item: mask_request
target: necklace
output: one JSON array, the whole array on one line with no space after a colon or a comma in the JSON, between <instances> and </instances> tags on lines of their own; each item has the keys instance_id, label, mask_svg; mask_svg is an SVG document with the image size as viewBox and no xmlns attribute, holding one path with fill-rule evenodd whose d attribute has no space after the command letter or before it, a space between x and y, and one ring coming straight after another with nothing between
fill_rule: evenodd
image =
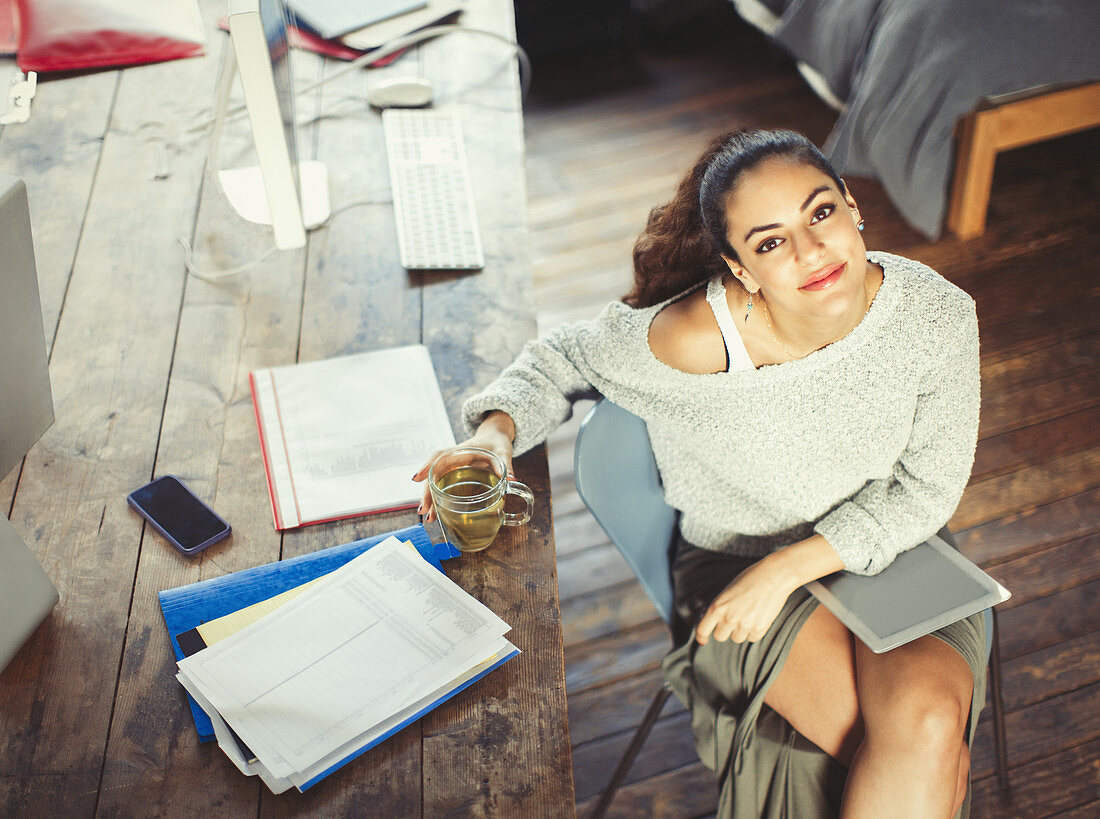
<instances>
[{"instance_id":1,"label":"necklace","mask_svg":"<svg viewBox=\"0 0 1100 819\"><path fill-rule=\"evenodd\" d=\"M776 345L791 361L805 356L798 356L789 351L778 339L774 331L773 325L770 316L770 311L767 301L761 293L761 302L763 306L764 316L769 333L773 341ZM870 292L865 283L865 300L866 304L864 315L868 314L871 304Z\"/></svg>"}]
</instances>

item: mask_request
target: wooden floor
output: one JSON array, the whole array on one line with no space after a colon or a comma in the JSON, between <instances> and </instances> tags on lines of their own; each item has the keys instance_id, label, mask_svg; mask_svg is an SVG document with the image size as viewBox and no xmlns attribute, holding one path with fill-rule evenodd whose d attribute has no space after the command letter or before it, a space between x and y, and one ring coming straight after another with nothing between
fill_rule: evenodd
<instances>
[{"instance_id":1,"label":"wooden floor","mask_svg":"<svg viewBox=\"0 0 1100 819\"><path fill-rule=\"evenodd\" d=\"M973 758L974 817L1094 816L1100 814L1100 539L1100 382L1096 364L1100 346L1100 134L1094 131L1002 155L998 163L987 232L978 240L929 242L906 226L875 182L849 180L867 222L867 244L925 261L976 297L982 336L983 411L973 478L951 523L964 551L1014 592L1000 611L1012 794L1004 799L996 788L989 710L984 711ZM530 211L540 330L589 316L628 288L631 244L650 207L664 200L710 135L738 126L794 127L821 143L836 116L810 92L790 63L730 15L720 15L676 42L641 46L633 58L604 55L538 66L526 114ZM577 417L551 439L551 465L578 811L590 809L659 682L658 662L669 646L665 630L621 559L579 502L570 476ZM616 816L704 817L715 810L714 777L695 758L685 711L673 698L612 808Z\"/></svg>"}]
</instances>

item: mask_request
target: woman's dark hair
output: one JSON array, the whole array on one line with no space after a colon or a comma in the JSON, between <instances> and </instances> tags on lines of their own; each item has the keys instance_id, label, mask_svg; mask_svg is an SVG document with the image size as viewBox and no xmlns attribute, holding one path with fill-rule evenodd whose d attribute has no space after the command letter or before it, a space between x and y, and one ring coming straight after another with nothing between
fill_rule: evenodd
<instances>
[{"instance_id":1,"label":"woman's dark hair","mask_svg":"<svg viewBox=\"0 0 1100 819\"><path fill-rule=\"evenodd\" d=\"M729 242L726 215L728 199L744 173L768 158L779 157L813 166L833 180L843 194L845 185L835 170L817 147L803 135L789 130L754 130L733 131L715 139L680 183L672 200L651 210L645 229L633 245L634 286L622 301L633 307L645 307L659 303L728 270L722 255L737 261L737 256Z\"/></svg>"}]
</instances>

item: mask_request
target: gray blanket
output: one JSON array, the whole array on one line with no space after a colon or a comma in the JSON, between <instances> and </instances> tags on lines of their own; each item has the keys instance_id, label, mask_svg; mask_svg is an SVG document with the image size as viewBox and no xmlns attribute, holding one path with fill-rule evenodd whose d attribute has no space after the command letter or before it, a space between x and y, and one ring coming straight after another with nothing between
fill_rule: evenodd
<instances>
[{"instance_id":1,"label":"gray blanket","mask_svg":"<svg viewBox=\"0 0 1100 819\"><path fill-rule=\"evenodd\" d=\"M766 5L780 17L772 36L793 56L819 71L846 104L824 148L841 173L877 177L906 220L931 238L939 238L945 213L954 155L953 129L957 120L974 108L982 98L1050 84L1100 79L1100 0L766 0Z\"/></svg>"}]
</instances>

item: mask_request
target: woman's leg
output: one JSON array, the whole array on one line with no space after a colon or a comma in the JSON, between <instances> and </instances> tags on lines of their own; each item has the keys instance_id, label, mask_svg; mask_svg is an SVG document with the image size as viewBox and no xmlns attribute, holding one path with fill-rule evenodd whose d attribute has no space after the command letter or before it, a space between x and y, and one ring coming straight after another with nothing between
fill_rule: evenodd
<instances>
[{"instance_id":1,"label":"woman's leg","mask_svg":"<svg viewBox=\"0 0 1100 819\"><path fill-rule=\"evenodd\" d=\"M864 735L858 699L854 645L856 641L846 627L825 607L819 605L805 622L795 640L782 670L765 696L765 703L780 714L797 731L842 764L849 766Z\"/></svg>"},{"instance_id":2,"label":"woman's leg","mask_svg":"<svg viewBox=\"0 0 1100 819\"><path fill-rule=\"evenodd\" d=\"M819 606L802 627L779 676L766 695L764 701L810 741L850 768L843 804L844 816L952 816L965 796L970 755L963 736L974 682L968 665L956 650L932 635L880 655L867 650L826 608Z\"/></svg>"},{"instance_id":3,"label":"woman's leg","mask_svg":"<svg viewBox=\"0 0 1100 819\"><path fill-rule=\"evenodd\" d=\"M855 817L900 816L953 816L965 796L970 754L964 736L974 689L971 669L957 650L935 637L928 636L883 654L875 654L856 641L856 682L865 735L852 762L845 790L842 815Z\"/></svg>"}]
</instances>

